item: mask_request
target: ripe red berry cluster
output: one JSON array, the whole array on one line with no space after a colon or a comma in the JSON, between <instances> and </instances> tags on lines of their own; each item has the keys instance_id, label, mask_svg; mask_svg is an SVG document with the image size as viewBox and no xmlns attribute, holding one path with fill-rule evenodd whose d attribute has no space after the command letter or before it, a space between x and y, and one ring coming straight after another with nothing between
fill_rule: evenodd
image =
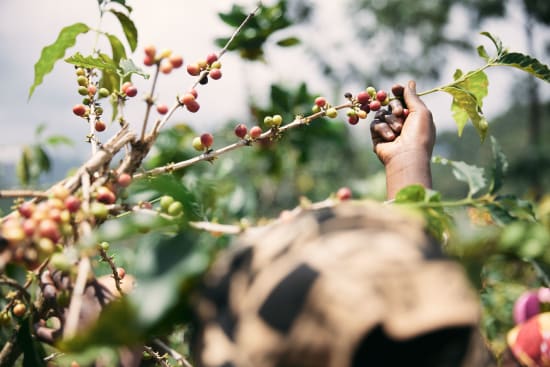
<instances>
[{"instance_id":1,"label":"ripe red berry cluster","mask_svg":"<svg viewBox=\"0 0 550 367\"><path fill-rule=\"evenodd\" d=\"M79 195L71 193L68 189L61 185L54 186L50 191L47 199L37 202L29 201L19 204L16 211L4 218L0 228L0 237L7 241L13 261L26 265L32 269L48 257L60 251L66 243L70 242L75 234L75 225L91 215L97 220L105 220L110 212L107 205L116 203L117 197L115 192L118 187L123 188L128 186L132 181L131 175L122 172L115 180L97 188L92 194L92 200L89 214L82 211L82 200Z\"/></svg>"},{"instance_id":2,"label":"ripe red berry cluster","mask_svg":"<svg viewBox=\"0 0 550 367\"><path fill-rule=\"evenodd\" d=\"M200 108L200 105L197 100L198 96L198 92L194 89L192 89L186 93L181 97L178 99L180 104L185 106L187 110L193 113L197 112Z\"/></svg>"},{"instance_id":3,"label":"ripe red berry cluster","mask_svg":"<svg viewBox=\"0 0 550 367\"><path fill-rule=\"evenodd\" d=\"M222 76L221 67L221 63L218 59L218 54L212 53L207 55L205 59L198 60L197 62L193 63L187 65L187 72L192 76L199 76L202 72L207 71L208 73L201 78L199 82L202 84L206 84L209 78L216 80L220 79Z\"/></svg>"},{"instance_id":4,"label":"ripe red berry cluster","mask_svg":"<svg viewBox=\"0 0 550 367\"><path fill-rule=\"evenodd\" d=\"M262 133L262 131L261 127L257 126L252 127L249 132L247 126L243 124L239 124L235 127L234 131L235 135L239 138L244 139L250 138L248 139L254 140L260 137Z\"/></svg>"},{"instance_id":5,"label":"ripe red berry cluster","mask_svg":"<svg viewBox=\"0 0 550 367\"><path fill-rule=\"evenodd\" d=\"M144 53L145 53L143 61L144 65L149 66L158 65L160 71L164 74L170 74L174 68L175 69L179 68L184 64L184 60L181 55L173 54L171 49L166 49L162 50L157 54L156 46L152 45L144 46Z\"/></svg>"}]
</instances>

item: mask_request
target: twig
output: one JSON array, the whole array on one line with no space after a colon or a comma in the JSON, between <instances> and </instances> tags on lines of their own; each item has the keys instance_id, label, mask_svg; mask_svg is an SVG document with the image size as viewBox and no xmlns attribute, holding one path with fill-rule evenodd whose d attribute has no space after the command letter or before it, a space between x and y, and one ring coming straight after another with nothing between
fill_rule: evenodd
<instances>
[{"instance_id":1,"label":"twig","mask_svg":"<svg viewBox=\"0 0 550 367\"><path fill-rule=\"evenodd\" d=\"M233 33L228 41L219 53L217 58L221 58L227 51L230 45L241 31L242 29L250 20L252 18L256 15L261 8L261 1L254 10L250 13L247 16L243 21Z\"/></svg>"},{"instance_id":2,"label":"twig","mask_svg":"<svg viewBox=\"0 0 550 367\"><path fill-rule=\"evenodd\" d=\"M49 197L47 193L43 191L31 190L25 190L19 189L17 190L0 190L0 198L17 197L38 197L42 198Z\"/></svg>"},{"instance_id":3,"label":"twig","mask_svg":"<svg viewBox=\"0 0 550 367\"><path fill-rule=\"evenodd\" d=\"M89 257L83 257L79 264L77 277L72 295L63 335L64 338L68 338L74 335L77 329L80 313L83 303L83 296L85 289L89 272L91 268Z\"/></svg>"},{"instance_id":4,"label":"twig","mask_svg":"<svg viewBox=\"0 0 550 367\"><path fill-rule=\"evenodd\" d=\"M215 223L202 221L203 222L190 222L189 224L193 227L200 230L204 230L210 232L220 233L227 234L238 234L243 231L243 227L236 225L231 225Z\"/></svg>"},{"instance_id":5,"label":"twig","mask_svg":"<svg viewBox=\"0 0 550 367\"><path fill-rule=\"evenodd\" d=\"M185 357L175 350L171 348L159 339L155 339L153 342L159 347L166 351L168 353L181 365L183 365L187 367L193 367L191 364Z\"/></svg>"},{"instance_id":6,"label":"twig","mask_svg":"<svg viewBox=\"0 0 550 367\"><path fill-rule=\"evenodd\" d=\"M144 140L147 125L150 112L152 107L154 103L153 98L155 89L160 71L159 65L157 62L155 72L152 83L151 90L149 96L146 100L147 105L145 113L144 121L143 121L141 133L140 140Z\"/></svg>"},{"instance_id":7,"label":"twig","mask_svg":"<svg viewBox=\"0 0 550 367\"><path fill-rule=\"evenodd\" d=\"M108 263L112 271L113 276L115 281L115 285L121 296L125 294L124 293L121 287L121 278L119 277L116 265L113 261L113 258L107 254L107 253L104 249L100 249L100 253L101 257L104 261Z\"/></svg>"},{"instance_id":8,"label":"twig","mask_svg":"<svg viewBox=\"0 0 550 367\"><path fill-rule=\"evenodd\" d=\"M138 178L156 175L174 171L182 169L202 161L211 161L219 156L239 148L248 146L253 142L268 139L272 139L287 130L308 124L312 121L326 115L325 111L321 111L305 117L301 116L296 117L293 121L276 129L271 129L263 133L255 140L250 140L244 139L216 150L212 150L184 161L170 164L166 166L157 167L148 171L135 174L133 177L137 179ZM350 102L333 107L338 110L352 107L353 103Z\"/></svg>"},{"instance_id":9,"label":"twig","mask_svg":"<svg viewBox=\"0 0 550 367\"><path fill-rule=\"evenodd\" d=\"M169 363L166 361L166 357L161 356L158 352L154 351L151 347L147 346L144 346L144 350L150 354L155 360L163 366L166 367L171 367Z\"/></svg>"}]
</instances>

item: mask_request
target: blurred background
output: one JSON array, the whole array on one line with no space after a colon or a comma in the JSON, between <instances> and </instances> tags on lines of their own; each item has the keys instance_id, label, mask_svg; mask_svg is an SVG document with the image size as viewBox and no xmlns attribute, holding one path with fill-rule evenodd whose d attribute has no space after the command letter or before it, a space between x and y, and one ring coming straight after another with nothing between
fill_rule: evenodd
<instances>
[{"instance_id":1,"label":"blurred background","mask_svg":"<svg viewBox=\"0 0 550 367\"><path fill-rule=\"evenodd\" d=\"M499 37L510 50L526 53L548 64L550 48L550 3L544 0L431 1L420 0L412 4L394 0L344 0L336 2L295 0L264 1L268 9L234 43L234 51L223 57L223 78L199 88L201 110L195 115L178 109L149 161L150 166L181 160L193 155L190 140L195 134L208 131L214 134L217 146L235 140L231 130L238 123L258 125L266 114L281 113L287 122L296 114L309 114L314 96L323 95L332 103L342 102L345 91L356 93L369 85L388 90L394 84L416 79L419 92L449 82L457 67L467 72L483 64L475 49L482 43L489 51L494 48L479 32L488 31ZM38 146L42 149L29 186L44 187L64 177L90 155L90 149L85 140L89 128L70 110L79 100L72 65L60 61L29 99L29 90L34 78L33 67L43 47L54 42L62 27L79 21L123 37L120 26L112 15L104 17L102 24L98 24L99 14L96 1L6 1L0 2L0 70L2 82L0 88L0 188L20 187L17 177L17 165L24 150ZM384 177L380 175L381 166L371 150L368 121L356 126L347 125L343 111L339 121L317 121L310 127L291 132L277 144L230 153L211 168L205 163L185 175L189 181L210 179L240 214L270 215L297 204L301 195L319 201L344 185L351 186L355 196L382 199L384 195ZM497 138L511 163L504 190L521 195L540 196L549 183L550 149L545 142L550 135L550 89L546 83L532 79L519 70L492 68L488 71L490 85L483 109L490 125L489 133ZM142 66L143 46L153 43L158 49L169 48L184 57L185 63L193 62L220 48L215 39L228 37L235 28L230 25L255 7L255 1L243 0L234 2L161 0L153 2L126 2L134 8L131 16L139 31L137 48L132 58ZM469 125L460 140L450 112L451 97L437 93L424 98L433 112L439 134L435 154L477 165L489 165L491 144L481 142ZM176 95L188 89L194 81L182 68L160 77L155 98L171 106ZM448 197L462 197L468 188L450 177L450 168L435 166L435 188ZM138 131L146 104L136 97L126 109L128 121ZM95 41L93 31L78 37L76 46L68 50L67 57L77 51L89 53ZM134 75L133 80L141 93L149 88L150 81ZM116 124L97 136L105 141L116 129ZM231 182L220 180L231 172ZM100 39L99 48L111 49ZM4 201L4 211L10 204Z\"/></svg>"}]
</instances>

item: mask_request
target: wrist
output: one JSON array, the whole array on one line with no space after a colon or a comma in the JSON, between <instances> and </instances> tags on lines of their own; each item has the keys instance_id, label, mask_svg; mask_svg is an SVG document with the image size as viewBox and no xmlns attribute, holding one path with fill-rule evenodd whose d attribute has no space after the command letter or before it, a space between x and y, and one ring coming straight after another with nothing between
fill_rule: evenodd
<instances>
[{"instance_id":1,"label":"wrist","mask_svg":"<svg viewBox=\"0 0 550 367\"><path fill-rule=\"evenodd\" d=\"M427 188L432 188L432 183L430 162L431 160L429 154L413 154L409 152L406 155L415 159L400 158L396 157L387 162L385 166L386 174L386 179L387 199L394 199L398 191L407 186L415 184L419 184Z\"/></svg>"}]
</instances>

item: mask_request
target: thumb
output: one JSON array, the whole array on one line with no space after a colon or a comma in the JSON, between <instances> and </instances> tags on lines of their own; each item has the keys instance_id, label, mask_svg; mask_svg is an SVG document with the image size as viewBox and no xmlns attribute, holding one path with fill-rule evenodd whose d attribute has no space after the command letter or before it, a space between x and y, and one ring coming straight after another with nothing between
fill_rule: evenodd
<instances>
[{"instance_id":1,"label":"thumb","mask_svg":"<svg viewBox=\"0 0 550 367\"><path fill-rule=\"evenodd\" d=\"M406 104L408 108L411 112L416 111L420 109L427 109L424 103L417 94L416 89L416 82L412 80L408 82L408 84L404 90L404 99Z\"/></svg>"}]
</instances>

